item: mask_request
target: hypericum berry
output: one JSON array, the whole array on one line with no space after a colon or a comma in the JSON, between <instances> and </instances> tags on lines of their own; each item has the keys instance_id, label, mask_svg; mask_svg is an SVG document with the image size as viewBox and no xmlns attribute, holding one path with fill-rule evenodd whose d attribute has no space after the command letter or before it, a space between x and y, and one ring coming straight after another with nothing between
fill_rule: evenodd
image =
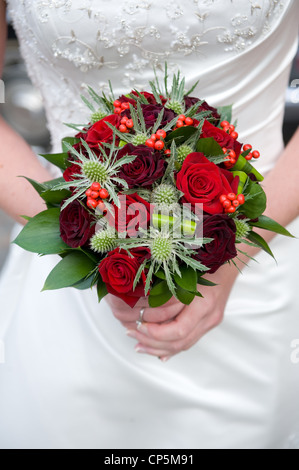
<instances>
[{"instance_id":1,"label":"hypericum berry","mask_svg":"<svg viewBox=\"0 0 299 470\"><path fill-rule=\"evenodd\" d=\"M166 149L164 152L164 154L166 157L170 157L171 155L171 150L170 149Z\"/></svg>"},{"instance_id":2,"label":"hypericum berry","mask_svg":"<svg viewBox=\"0 0 299 470\"><path fill-rule=\"evenodd\" d=\"M222 204L227 200L227 196L225 195L221 195L219 199L221 204Z\"/></svg>"},{"instance_id":3,"label":"hypericum berry","mask_svg":"<svg viewBox=\"0 0 299 470\"><path fill-rule=\"evenodd\" d=\"M102 188L101 187L100 183L96 182L94 182L93 184L92 182L91 189L90 187L91 191L98 191Z\"/></svg>"},{"instance_id":4,"label":"hypericum berry","mask_svg":"<svg viewBox=\"0 0 299 470\"><path fill-rule=\"evenodd\" d=\"M245 144L243 147L243 151L245 152L249 150L252 150L252 145L248 144Z\"/></svg>"},{"instance_id":5,"label":"hypericum berry","mask_svg":"<svg viewBox=\"0 0 299 470\"><path fill-rule=\"evenodd\" d=\"M179 119L177 122L176 126L178 127L176 128L180 128L184 126L184 122L183 121Z\"/></svg>"},{"instance_id":6,"label":"hypericum berry","mask_svg":"<svg viewBox=\"0 0 299 470\"><path fill-rule=\"evenodd\" d=\"M188 117L187 117L185 121L185 123L188 127L189 126L193 125L194 122L192 118Z\"/></svg>"},{"instance_id":7,"label":"hypericum berry","mask_svg":"<svg viewBox=\"0 0 299 470\"><path fill-rule=\"evenodd\" d=\"M250 226L244 220L240 220L236 218L234 220L236 227L236 239L237 241L241 241L242 239L247 237L247 236L251 230Z\"/></svg>"},{"instance_id":8,"label":"hypericum berry","mask_svg":"<svg viewBox=\"0 0 299 470\"><path fill-rule=\"evenodd\" d=\"M233 207L238 208L240 205L239 201L236 199L232 201L232 203Z\"/></svg>"},{"instance_id":9,"label":"hypericum berry","mask_svg":"<svg viewBox=\"0 0 299 470\"><path fill-rule=\"evenodd\" d=\"M150 138L151 139L154 141L156 141L158 138L156 134L152 134Z\"/></svg>"},{"instance_id":10,"label":"hypericum berry","mask_svg":"<svg viewBox=\"0 0 299 470\"><path fill-rule=\"evenodd\" d=\"M165 204L170 205L178 201L178 197L176 188L174 186L166 184L160 184L153 192L152 199L155 204Z\"/></svg>"},{"instance_id":11,"label":"hypericum berry","mask_svg":"<svg viewBox=\"0 0 299 470\"><path fill-rule=\"evenodd\" d=\"M230 133L231 137L236 140L239 136L240 135L236 132L234 131Z\"/></svg>"},{"instance_id":12,"label":"hypericum berry","mask_svg":"<svg viewBox=\"0 0 299 470\"><path fill-rule=\"evenodd\" d=\"M223 203L223 208L226 210L231 207L232 207L231 203L227 198Z\"/></svg>"},{"instance_id":13,"label":"hypericum berry","mask_svg":"<svg viewBox=\"0 0 299 470\"><path fill-rule=\"evenodd\" d=\"M235 131L235 126L231 124L229 126L230 133L231 132Z\"/></svg>"},{"instance_id":14,"label":"hypericum berry","mask_svg":"<svg viewBox=\"0 0 299 470\"><path fill-rule=\"evenodd\" d=\"M248 161L251 161L253 157L253 154L251 152L244 158Z\"/></svg>"},{"instance_id":15,"label":"hypericum berry","mask_svg":"<svg viewBox=\"0 0 299 470\"><path fill-rule=\"evenodd\" d=\"M222 149L224 154L226 154L228 152L227 148L223 147L223 149Z\"/></svg>"},{"instance_id":16,"label":"hypericum berry","mask_svg":"<svg viewBox=\"0 0 299 470\"><path fill-rule=\"evenodd\" d=\"M151 247L151 254L154 260L155 260L162 263L163 262L169 260L169 257L170 259L172 255L173 245L172 240L166 235L168 234L159 233L156 238L153 239Z\"/></svg>"},{"instance_id":17,"label":"hypericum berry","mask_svg":"<svg viewBox=\"0 0 299 470\"><path fill-rule=\"evenodd\" d=\"M163 150L164 146L165 148L165 143L161 140L159 140L155 142L154 147L155 149L159 151Z\"/></svg>"},{"instance_id":18,"label":"hypericum berry","mask_svg":"<svg viewBox=\"0 0 299 470\"><path fill-rule=\"evenodd\" d=\"M183 145L179 147L177 151L177 159L176 159L178 163L183 164L184 161L189 154L193 152L193 150L190 146L186 145Z\"/></svg>"},{"instance_id":19,"label":"hypericum berry","mask_svg":"<svg viewBox=\"0 0 299 470\"><path fill-rule=\"evenodd\" d=\"M122 110L125 110L130 109L130 103L126 102L122 103L121 106Z\"/></svg>"},{"instance_id":20,"label":"hypericum berry","mask_svg":"<svg viewBox=\"0 0 299 470\"><path fill-rule=\"evenodd\" d=\"M154 148L155 146L155 141L152 139L147 139L145 143L145 145L151 148Z\"/></svg>"},{"instance_id":21,"label":"hypericum berry","mask_svg":"<svg viewBox=\"0 0 299 470\"><path fill-rule=\"evenodd\" d=\"M156 134L157 138L162 139L160 138L165 139L167 134L166 134L165 130L161 129L157 131Z\"/></svg>"},{"instance_id":22,"label":"hypericum berry","mask_svg":"<svg viewBox=\"0 0 299 470\"><path fill-rule=\"evenodd\" d=\"M232 193L230 193L227 195L227 199L231 200L229 201L234 201L236 198L236 194Z\"/></svg>"},{"instance_id":23,"label":"hypericum berry","mask_svg":"<svg viewBox=\"0 0 299 470\"><path fill-rule=\"evenodd\" d=\"M236 208L232 206L228 208L228 210L227 208L225 212L231 214L232 214L236 212Z\"/></svg>"},{"instance_id":24,"label":"hypericum berry","mask_svg":"<svg viewBox=\"0 0 299 470\"><path fill-rule=\"evenodd\" d=\"M121 102L119 100L115 100L113 103L113 104L115 108L120 107L121 107Z\"/></svg>"},{"instance_id":25,"label":"hypericum berry","mask_svg":"<svg viewBox=\"0 0 299 470\"><path fill-rule=\"evenodd\" d=\"M89 198L87 200L87 206L92 209L95 209L97 207L98 203L95 199Z\"/></svg>"},{"instance_id":26,"label":"hypericum berry","mask_svg":"<svg viewBox=\"0 0 299 470\"><path fill-rule=\"evenodd\" d=\"M255 150L255 151L252 152L252 155L254 159L256 159L260 158L260 152Z\"/></svg>"},{"instance_id":27,"label":"hypericum berry","mask_svg":"<svg viewBox=\"0 0 299 470\"><path fill-rule=\"evenodd\" d=\"M128 119L126 123L127 128L132 129L134 127L134 123L132 119Z\"/></svg>"},{"instance_id":28,"label":"hypericum berry","mask_svg":"<svg viewBox=\"0 0 299 470\"><path fill-rule=\"evenodd\" d=\"M103 230L96 233L92 238L90 242L91 248L91 249L97 253L101 253L101 254L112 251L115 248L116 244L116 238L114 230L110 228L105 229L107 230Z\"/></svg>"},{"instance_id":29,"label":"hypericum berry","mask_svg":"<svg viewBox=\"0 0 299 470\"><path fill-rule=\"evenodd\" d=\"M242 205L245 203L245 196L243 194L239 194L237 197L237 199L241 206Z\"/></svg>"},{"instance_id":30,"label":"hypericum berry","mask_svg":"<svg viewBox=\"0 0 299 470\"><path fill-rule=\"evenodd\" d=\"M99 192L97 191L91 191L90 198L95 199L97 199L99 196Z\"/></svg>"},{"instance_id":31,"label":"hypericum berry","mask_svg":"<svg viewBox=\"0 0 299 470\"><path fill-rule=\"evenodd\" d=\"M223 131L227 133L230 133L229 126L227 126L223 128Z\"/></svg>"},{"instance_id":32,"label":"hypericum berry","mask_svg":"<svg viewBox=\"0 0 299 470\"><path fill-rule=\"evenodd\" d=\"M227 121L222 121L220 124L220 125L222 128L229 127L230 123Z\"/></svg>"},{"instance_id":33,"label":"hypericum berry","mask_svg":"<svg viewBox=\"0 0 299 470\"><path fill-rule=\"evenodd\" d=\"M85 194L87 197L91 197L92 190L90 189L88 189L85 193Z\"/></svg>"},{"instance_id":34,"label":"hypericum berry","mask_svg":"<svg viewBox=\"0 0 299 470\"><path fill-rule=\"evenodd\" d=\"M98 182L102 183L106 181L108 177L108 175L107 171L105 167L101 162L95 161L86 161L83 165L82 170L83 174L87 177L89 181L94 182Z\"/></svg>"},{"instance_id":35,"label":"hypericum berry","mask_svg":"<svg viewBox=\"0 0 299 470\"><path fill-rule=\"evenodd\" d=\"M114 114L121 114L122 110L120 107L116 107L115 109L114 107Z\"/></svg>"},{"instance_id":36,"label":"hypericum berry","mask_svg":"<svg viewBox=\"0 0 299 470\"><path fill-rule=\"evenodd\" d=\"M119 131L123 133L127 133L128 131L128 129L126 125L122 124L119 126Z\"/></svg>"},{"instance_id":37,"label":"hypericum berry","mask_svg":"<svg viewBox=\"0 0 299 470\"><path fill-rule=\"evenodd\" d=\"M121 121L121 124L127 125L126 124L129 119L129 118L125 116L121 119L120 123Z\"/></svg>"},{"instance_id":38,"label":"hypericum berry","mask_svg":"<svg viewBox=\"0 0 299 470\"><path fill-rule=\"evenodd\" d=\"M99 197L102 199L107 199L109 197L109 193L107 189L103 188L99 191Z\"/></svg>"},{"instance_id":39,"label":"hypericum berry","mask_svg":"<svg viewBox=\"0 0 299 470\"><path fill-rule=\"evenodd\" d=\"M97 212L101 212L104 216L106 211L106 207L105 203L101 200L102 201L98 201L97 208L96 206Z\"/></svg>"},{"instance_id":40,"label":"hypericum berry","mask_svg":"<svg viewBox=\"0 0 299 470\"><path fill-rule=\"evenodd\" d=\"M180 114L178 117L178 120L182 120L184 122L186 120L186 116L184 114Z\"/></svg>"},{"instance_id":41,"label":"hypericum berry","mask_svg":"<svg viewBox=\"0 0 299 470\"><path fill-rule=\"evenodd\" d=\"M230 158L232 159L236 159L236 154L234 150L230 150L229 155Z\"/></svg>"}]
</instances>

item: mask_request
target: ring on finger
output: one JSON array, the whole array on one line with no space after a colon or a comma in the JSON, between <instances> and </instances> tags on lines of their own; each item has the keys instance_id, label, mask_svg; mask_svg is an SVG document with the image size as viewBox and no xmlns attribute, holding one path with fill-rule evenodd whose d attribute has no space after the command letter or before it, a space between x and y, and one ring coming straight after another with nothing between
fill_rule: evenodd
<instances>
[{"instance_id":1,"label":"ring on finger","mask_svg":"<svg viewBox=\"0 0 299 470\"><path fill-rule=\"evenodd\" d=\"M139 318L136 322L137 326L140 326L143 322L143 315L144 317L145 308L141 308L140 311Z\"/></svg>"}]
</instances>

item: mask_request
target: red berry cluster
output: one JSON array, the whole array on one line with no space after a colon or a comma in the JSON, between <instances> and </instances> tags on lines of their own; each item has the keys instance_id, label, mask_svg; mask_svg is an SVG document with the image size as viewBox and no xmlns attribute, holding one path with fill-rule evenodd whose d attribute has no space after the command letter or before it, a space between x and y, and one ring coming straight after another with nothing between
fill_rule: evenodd
<instances>
[{"instance_id":1,"label":"red berry cluster","mask_svg":"<svg viewBox=\"0 0 299 470\"><path fill-rule=\"evenodd\" d=\"M228 195L223 195L219 198L220 202L223 206L225 213L230 214L232 214L236 212L237 208L245 203L245 196L242 194L237 195L233 193L229 193Z\"/></svg>"},{"instance_id":2,"label":"red berry cluster","mask_svg":"<svg viewBox=\"0 0 299 470\"><path fill-rule=\"evenodd\" d=\"M130 109L130 103L128 102L124 102L122 104L119 100L115 100L113 104L114 106L114 114L118 114L119 115L124 111Z\"/></svg>"},{"instance_id":3,"label":"red berry cluster","mask_svg":"<svg viewBox=\"0 0 299 470\"><path fill-rule=\"evenodd\" d=\"M235 126L231 124L227 121L222 121L220 124L221 128L222 126L223 131L229 134L230 134L231 137L236 140L239 136L237 132L235 130Z\"/></svg>"},{"instance_id":4,"label":"red berry cluster","mask_svg":"<svg viewBox=\"0 0 299 470\"><path fill-rule=\"evenodd\" d=\"M94 182L91 186L85 193L87 197L87 206L92 209L98 209L104 213L106 207L104 202L102 201L109 197L109 193L106 189L101 187L100 183L96 182Z\"/></svg>"},{"instance_id":5,"label":"red berry cluster","mask_svg":"<svg viewBox=\"0 0 299 470\"><path fill-rule=\"evenodd\" d=\"M161 151L165 148L165 144L164 140L166 137L166 131L162 129L159 130L155 133L157 134L152 134L152 135L145 143L145 145L156 150ZM167 151L166 149L165 154Z\"/></svg>"},{"instance_id":6,"label":"red berry cluster","mask_svg":"<svg viewBox=\"0 0 299 470\"><path fill-rule=\"evenodd\" d=\"M123 133L129 133L130 129L132 129L134 126L133 120L128 118L129 117L124 116L121 120L120 126L119 127L119 131Z\"/></svg>"},{"instance_id":7,"label":"red berry cluster","mask_svg":"<svg viewBox=\"0 0 299 470\"><path fill-rule=\"evenodd\" d=\"M229 169L233 167L236 163L237 159L237 156L234 150L229 150L225 148L223 148L224 155L225 154L227 154L226 159L226 160L224 163L225 167Z\"/></svg>"},{"instance_id":8,"label":"red berry cluster","mask_svg":"<svg viewBox=\"0 0 299 470\"><path fill-rule=\"evenodd\" d=\"M179 128L193 125L194 123L193 119L189 117L186 117L186 116L182 114L178 116L178 118L175 129L174 130L178 129Z\"/></svg>"},{"instance_id":9,"label":"red berry cluster","mask_svg":"<svg viewBox=\"0 0 299 470\"><path fill-rule=\"evenodd\" d=\"M247 144L243 146L243 151L246 152L249 150L250 150L250 153L245 157L247 161L249 161L253 159L259 159L260 157L260 152L256 150L251 152L252 148L253 147L249 144Z\"/></svg>"}]
</instances>

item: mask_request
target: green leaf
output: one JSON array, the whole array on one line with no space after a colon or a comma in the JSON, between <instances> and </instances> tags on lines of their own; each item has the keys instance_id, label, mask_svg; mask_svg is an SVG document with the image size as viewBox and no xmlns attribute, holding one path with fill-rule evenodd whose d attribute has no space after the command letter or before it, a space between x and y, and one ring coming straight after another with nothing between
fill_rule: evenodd
<instances>
[{"instance_id":1,"label":"green leaf","mask_svg":"<svg viewBox=\"0 0 299 470\"><path fill-rule=\"evenodd\" d=\"M162 280L166 280L166 277L164 272L160 269L160 270L155 273L155 276L160 279Z\"/></svg>"},{"instance_id":2,"label":"green leaf","mask_svg":"<svg viewBox=\"0 0 299 470\"><path fill-rule=\"evenodd\" d=\"M80 281L72 286L73 287L79 290L83 290L90 289L93 285L94 277L92 276L89 277Z\"/></svg>"},{"instance_id":3,"label":"green leaf","mask_svg":"<svg viewBox=\"0 0 299 470\"><path fill-rule=\"evenodd\" d=\"M248 194L248 199L245 203L239 210L239 212L244 214L250 219L254 219L258 218L265 212L267 204L267 198L265 193L263 189L259 184L248 179L246 185L246 189L244 193L245 199Z\"/></svg>"},{"instance_id":4,"label":"green leaf","mask_svg":"<svg viewBox=\"0 0 299 470\"><path fill-rule=\"evenodd\" d=\"M156 296L163 295L163 294L165 290L169 290L167 284L166 279L165 281L159 282L158 283L154 285L150 291L150 293L152 296Z\"/></svg>"},{"instance_id":5,"label":"green leaf","mask_svg":"<svg viewBox=\"0 0 299 470\"><path fill-rule=\"evenodd\" d=\"M13 243L28 251L41 254L58 254L70 248L68 245L64 243L60 236L60 231L59 216L60 212L59 208L52 208L38 214L34 217L30 219L26 226L22 230Z\"/></svg>"},{"instance_id":6,"label":"green leaf","mask_svg":"<svg viewBox=\"0 0 299 470\"><path fill-rule=\"evenodd\" d=\"M191 292L195 292L197 288L197 275L196 271L192 268L187 266L181 266L180 269L182 276L181 278L176 272L174 275L174 279L175 281L181 288Z\"/></svg>"},{"instance_id":7,"label":"green leaf","mask_svg":"<svg viewBox=\"0 0 299 470\"><path fill-rule=\"evenodd\" d=\"M260 215L258 222L252 222L254 221L249 222L250 225L259 228L283 235L288 237L295 238L288 230L272 219L266 216L262 215L261 217Z\"/></svg>"},{"instance_id":8,"label":"green leaf","mask_svg":"<svg viewBox=\"0 0 299 470\"><path fill-rule=\"evenodd\" d=\"M163 285L162 293L159 295L152 295L151 291L148 299L149 303L150 307L154 308L159 307L163 305L169 301L172 297L172 294L168 288L167 285L166 281L164 281L160 284L164 284Z\"/></svg>"},{"instance_id":9,"label":"green leaf","mask_svg":"<svg viewBox=\"0 0 299 470\"><path fill-rule=\"evenodd\" d=\"M175 141L176 145L180 145L190 138L197 130L196 128L191 126L186 126L188 127L184 127L177 129L166 136L165 141L167 143L171 141Z\"/></svg>"},{"instance_id":10,"label":"green leaf","mask_svg":"<svg viewBox=\"0 0 299 470\"><path fill-rule=\"evenodd\" d=\"M103 281L102 279L99 279L97 286L98 301L100 302L108 293L106 285Z\"/></svg>"},{"instance_id":11,"label":"green leaf","mask_svg":"<svg viewBox=\"0 0 299 470\"><path fill-rule=\"evenodd\" d=\"M184 289L179 286L177 286L176 289L176 296L178 300L182 303L186 305L190 305L192 301L193 301L195 297L195 293L190 292Z\"/></svg>"},{"instance_id":12,"label":"green leaf","mask_svg":"<svg viewBox=\"0 0 299 470\"><path fill-rule=\"evenodd\" d=\"M55 190L57 191L48 190L41 193L41 197L44 199L47 204L57 205L61 203L64 200L70 197L71 196L71 192L65 189L66 190Z\"/></svg>"},{"instance_id":13,"label":"green leaf","mask_svg":"<svg viewBox=\"0 0 299 470\"><path fill-rule=\"evenodd\" d=\"M199 139L199 140L196 147L198 152L201 152L206 156L218 157L223 155L223 151L221 146L214 140L215 139L211 137L209 138L203 138Z\"/></svg>"},{"instance_id":14,"label":"green leaf","mask_svg":"<svg viewBox=\"0 0 299 470\"><path fill-rule=\"evenodd\" d=\"M64 153L67 153L69 150L68 144L72 146L80 142L80 139L73 137L64 137L66 138L62 139L62 148Z\"/></svg>"},{"instance_id":15,"label":"green leaf","mask_svg":"<svg viewBox=\"0 0 299 470\"><path fill-rule=\"evenodd\" d=\"M69 156L67 152L63 152L65 153L51 154L42 154L40 155L44 158L49 162L61 169L64 170L71 165L71 162L68 161Z\"/></svg>"},{"instance_id":16,"label":"green leaf","mask_svg":"<svg viewBox=\"0 0 299 470\"><path fill-rule=\"evenodd\" d=\"M220 115L220 122L225 121L229 121L227 122L231 123L232 117L232 105L230 105L228 106L218 107L218 112Z\"/></svg>"},{"instance_id":17,"label":"green leaf","mask_svg":"<svg viewBox=\"0 0 299 470\"><path fill-rule=\"evenodd\" d=\"M252 231L252 232L249 233L246 238L250 241L254 243L255 245L259 247L275 259L275 258L267 242L258 234Z\"/></svg>"},{"instance_id":18,"label":"green leaf","mask_svg":"<svg viewBox=\"0 0 299 470\"><path fill-rule=\"evenodd\" d=\"M80 252L71 252L60 261L51 272L46 280L43 291L48 290L54 290L63 288L68 287L72 287L80 281L85 279L94 269L95 265L84 253Z\"/></svg>"},{"instance_id":19,"label":"green leaf","mask_svg":"<svg viewBox=\"0 0 299 470\"><path fill-rule=\"evenodd\" d=\"M211 287L217 286L218 285L208 280L203 278L202 275L198 275L197 283L200 285Z\"/></svg>"}]
</instances>

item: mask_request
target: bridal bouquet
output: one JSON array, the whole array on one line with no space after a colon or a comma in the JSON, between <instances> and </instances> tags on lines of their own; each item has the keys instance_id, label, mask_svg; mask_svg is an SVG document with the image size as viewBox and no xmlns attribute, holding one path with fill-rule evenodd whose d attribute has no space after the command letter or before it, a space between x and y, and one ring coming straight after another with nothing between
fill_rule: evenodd
<instances>
[{"instance_id":1,"label":"bridal bouquet","mask_svg":"<svg viewBox=\"0 0 299 470\"><path fill-rule=\"evenodd\" d=\"M82 98L90 110L90 122L82 126L68 124L77 131L76 136L62 139L63 153L42 156L62 170L62 177L42 184L28 179L46 203L48 209L30 219L15 241L21 248L44 255L57 254L62 258L45 281L44 290L67 288L87 289L96 285L99 301L109 292L121 298L132 308L140 297L147 296L151 307L161 306L174 296L184 304L190 304L196 296L201 296L198 285L214 285L203 277L205 273L215 273L224 263L233 262L237 256L239 243L258 246L273 256L267 242L253 229L256 227L291 236L282 226L262 214L266 208L266 196L261 184L263 178L250 162L261 155L248 144L243 146L238 140L238 134L231 120L231 107L213 108L206 102L190 96L197 84L188 92L185 91L185 80L176 74L169 89L166 69L163 90L157 78L150 84L151 92L133 90L125 96L115 98L111 87L111 95L99 95L89 87L90 99Z\"/></svg>"}]
</instances>

